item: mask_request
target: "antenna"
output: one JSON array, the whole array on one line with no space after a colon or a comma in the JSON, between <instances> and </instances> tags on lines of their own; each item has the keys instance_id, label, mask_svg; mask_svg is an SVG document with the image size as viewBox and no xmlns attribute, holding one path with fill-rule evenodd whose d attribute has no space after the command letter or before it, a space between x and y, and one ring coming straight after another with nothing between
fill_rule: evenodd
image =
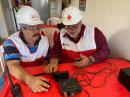
<instances>
[{"instance_id":1,"label":"antenna","mask_svg":"<svg viewBox=\"0 0 130 97\"><path fill-rule=\"evenodd\" d=\"M13 84L10 73L9 72L8 66L6 65L5 64L5 69L9 78L9 80L12 87L13 85Z\"/></svg>"}]
</instances>

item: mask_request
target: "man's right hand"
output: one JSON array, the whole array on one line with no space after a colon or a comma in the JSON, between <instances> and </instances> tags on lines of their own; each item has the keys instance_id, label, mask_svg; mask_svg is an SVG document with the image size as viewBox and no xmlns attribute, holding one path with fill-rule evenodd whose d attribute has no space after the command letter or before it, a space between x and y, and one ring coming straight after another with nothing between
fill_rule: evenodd
<instances>
[{"instance_id":1,"label":"man's right hand","mask_svg":"<svg viewBox=\"0 0 130 97\"><path fill-rule=\"evenodd\" d=\"M7 61L7 63L9 70L10 74L14 76L15 78L24 82L28 85L33 92L37 92L48 91L48 89L50 85L48 83L47 85L48 79L38 76L33 76L31 75L27 72L25 70L20 64L20 61L18 60L9 60L11 61Z\"/></svg>"},{"instance_id":2,"label":"man's right hand","mask_svg":"<svg viewBox=\"0 0 130 97\"><path fill-rule=\"evenodd\" d=\"M57 70L57 64L48 64L45 69L45 72L48 73L56 72Z\"/></svg>"},{"instance_id":3,"label":"man's right hand","mask_svg":"<svg viewBox=\"0 0 130 97\"><path fill-rule=\"evenodd\" d=\"M28 79L27 84L31 89L33 92L44 92L42 91L48 92L48 90L50 86L48 83L50 83L47 81L49 80L40 76L32 76Z\"/></svg>"}]
</instances>

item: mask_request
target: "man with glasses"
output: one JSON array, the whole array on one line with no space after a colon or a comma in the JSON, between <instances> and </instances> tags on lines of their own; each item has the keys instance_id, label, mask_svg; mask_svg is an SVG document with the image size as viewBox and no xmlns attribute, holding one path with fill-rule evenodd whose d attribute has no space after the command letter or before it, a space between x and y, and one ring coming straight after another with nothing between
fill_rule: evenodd
<instances>
[{"instance_id":1,"label":"man with glasses","mask_svg":"<svg viewBox=\"0 0 130 97\"><path fill-rule=\"evenodd\" d=\"M58 62L64 63L75 62L74 65L74 66L79 67L84 67L90 65L90 64L100 62L108 58L109 54L110 54L110 50L107 43L106 39L102 32L96 27L89 25L84 25L81 20L82 18L82 16L79 9L75 7L70 6L70 7L64 9L62 13L62 22L65 26L60 32L58 36L56 42L55 40L54 46L51 52L50 57L50 63L46 68L46 72L51 73L51 72L55 72L57 70L57 66Z\"/></svg>"},{"instance_id":2,"label":"man with glasses","mask_svg":"<svg viewBox=\"0 0 130 97\"><path fill-rule=\"evenodd\" d=\"M40 32L39 24L43 24L43 21L41 21L40 17L37 11L31 7L27 6L22 6L17 13L17 21L20 26L20 31L17 32L11 35L4 43L5 59L7 62L10 74L15 77L15 78L24 82L28 85L33 92L37 92L48 91L49 85L48 83L47 85L48 79L38 76L33 76L26 72L24 68L25 67L41 65L46 58L48 52L49 46L49 45L47 37L41 35Z\"/></svg>"}]
</instances>

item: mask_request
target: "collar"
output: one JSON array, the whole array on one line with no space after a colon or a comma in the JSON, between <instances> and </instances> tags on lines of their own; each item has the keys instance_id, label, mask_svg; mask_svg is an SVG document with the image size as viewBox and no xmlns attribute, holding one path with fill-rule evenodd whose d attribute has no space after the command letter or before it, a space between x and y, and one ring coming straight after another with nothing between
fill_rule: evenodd
<instances>
[{"instance_id":1,"label":"collar","mask_svg":"<svg viewBox=\"0 0 130 97\"><path fill-rule=\"evenodd\" d=\"M19 36L24 43L29 45L25 39L23 35L23 33L24 32L20 31ZM41 40L41 35L38 40L34 43L34 46L38 45L40 40Z\"/></svg>"},{"instance_id":2,"label":"collar","mask_svg":"<svg viewBox=\"0 0 130 97\"><path fill-rule=\"evenodd\" d=\"M70 37L66 32L63 37L67 37L68 38L75 43L79 42L80 38L83 36L85 28L85 25L82 24L80 33L79 34L77 38L74 38Z\"/></svg>"}]
</instances>

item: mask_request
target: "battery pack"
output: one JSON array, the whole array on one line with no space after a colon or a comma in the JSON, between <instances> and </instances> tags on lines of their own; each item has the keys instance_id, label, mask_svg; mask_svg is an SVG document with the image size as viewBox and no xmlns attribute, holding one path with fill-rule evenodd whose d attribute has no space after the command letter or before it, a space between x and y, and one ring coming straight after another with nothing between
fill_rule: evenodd
<instances>
[{"instance_id":1,"label":"battery pack","mask_svg":"<svg viewBox=\"0 0 130 97\"><path fill-rule=\"evenodd\" d=\"M128 68L124 68L120 70L119 74L118 79L121 83L122 85L126 87L126 90L127 88L130 92L130 67Z\"/></svg>"}]
</instances>

